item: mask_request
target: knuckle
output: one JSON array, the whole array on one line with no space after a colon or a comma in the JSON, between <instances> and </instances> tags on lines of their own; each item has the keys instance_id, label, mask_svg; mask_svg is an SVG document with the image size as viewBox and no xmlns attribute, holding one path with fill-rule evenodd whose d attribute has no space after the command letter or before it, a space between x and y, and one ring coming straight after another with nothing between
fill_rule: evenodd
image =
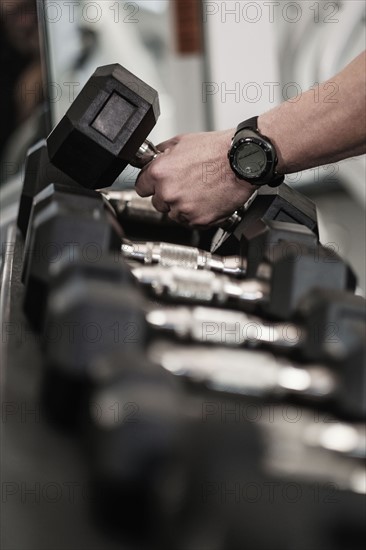
<instances>
[{"instance_id":1,"label":"knuckle","mask_svg":"<svg viewBox=\"0 0 366 550\"><path fill-rule=\"evenodd\" d=\"M153 160L148 169L149 175L149 176L153 181L158 182L162 180L165 176L165 170L163 164L160 159Z\"/></svg>"},{"instance_id":2,"label":"knuckle","mask_svg":"<svg viewBox=\"0 0 366 550\"><path fill-rule=\"evenodd\" d=\"M164 204L160 200L155 197L157 196L153 196L152 199L152 204L156 210L161 211L162 211L162 204Z\"/></svg>"},{"instance_id":3,"label":"knuckle","mask_svg":"<svg viewBox=\"0 0 366 550\"><path fill-rule=\"evenodd\" d=\"M199 215L192 217L192 223L194 223L194 225L203 226L208 226L212 224L214 219L212 215L210 214L203 214Z\"/></svg>"},{"instance_id":4,"label":"knuckle","mask_svg":"<svg viewBox=\"0 0 366 550\"><path fill-rule=\"evenodd\" d=\"M142 184L137 183L135 187L136 193L141 197L147 197L151 195L151 193L146 190L143 186Z\"/></svg>"}]
</instances>

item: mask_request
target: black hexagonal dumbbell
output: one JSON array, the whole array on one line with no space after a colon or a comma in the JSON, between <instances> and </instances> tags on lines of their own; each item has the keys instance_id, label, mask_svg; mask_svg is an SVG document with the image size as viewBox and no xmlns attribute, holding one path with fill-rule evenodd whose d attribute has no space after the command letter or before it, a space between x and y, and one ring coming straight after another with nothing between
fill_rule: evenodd
<instances>
[{"instance_id":1,"label":"black hexagonal dumbbell","mask_svg":"<svg viewBox=\"0 0 366 550\"><path fill-rule=\"evenodd\" d=\"M58 276L53 278L49 295L44 333L45 362L47 378L60 380L57 384L51 383L54 389L45 392L53 397L49 402L52 416L67 425L77 424L78 408L83 390L88 386L87 368L92 358L98 353L104 354L111 350L145 349L151 339L161 332L176 339L200 342L206 344L225 344L229 346L269 347L278 353L292 353L297 360L307 360L311 350L311 360L339 365L335 353L343 347L342 361L351 361L351 354L357 354L359 338L350 339L350 334L355 334L354 327L350 325L350 320L361 327L365 327L365 311L364 300L349 293L327 292L324 298L320 295L315 304L323 303L323 310L314 311L308 306L308 318L302 313L302 325L291 322L272 324L240 312L207 308L170 307L166 308L146 304L136 289L131 288L130 273L121 257L118 262L114 256L113 262L106 263L102 258L96 265L81 260L68 264L58 263ZM332 348L328 340L326 327L320 334L320 327L315 326L314 319L320 324L326 317L328 326L338 325L338 340ZM70 395L74 395L75 407L62 407L63 397L54 397L66 383L61 383L62 378L68 383ZM99 327L97 343L82 337L83 327L87 326L91 321ZM358 380L362 371L361 362L354 361L352 371ZM323 400L328 400L335 394L330 382L324 391ZM79 328L72 342L68 338L68 329L71 325ZM363 404L357 399L354 405L358 415ZM54 331L59 329L61 336L55 342ZM337 301L338 307L333 307L333 301ZM343 316L338 315L339 310L343 310ZM345 404L344 409L351 408Z\"/></svg>"},{"instance_id":2,"label":"black hexagonal dumbbell","mask_svg":"<svg viewBox=\"0 0 366 550\"><path fill-rule=\"evenodd\" d=\"M24 239L26 238L34 197L41 191L51 183L68 185L77 189L81 192L82 187L63 172L55 167L50 161L47 148L46 139L40 141L28 150L25 165L22 192L19 205L17 224Z\"/></svg>"},{"instance_id":3,"label":"black hexagonal dumbbell","mask_svg":"<svg viewBox=\"0 0 366 550\"><path fill-rule=\"evenodd\" d=\"M199 240L199 231L181 225L171 220L168 216L157 211L152 204L151 199L139 197L133 189L118 191L109 190L100 190L104 199L110 204L123 228L125 234L131 238L144 239L160 239L165 241L195 246ZM83 187L53 165L49 158L46 140L42 140L28 151L25 167L23 186L19 207L17 223L24 239L26 239L31 213L33 201L37 194L51 183L67 185L76 189L76 192L82 193Z\"/></svg>"},{"instance_id":4,"label":"black hexagonal dumbbell","mask_svg":"<svg viewBox=\"0 0 366 550\"><path fill-rule=\"evenodd\" d=\"M318 243L317 235L305 225L281 221L274 219L266 219L262 217L243 220L243 226L241 231L240 246L240 256L246 259L246 277L249 278L260 276L260 272L263 263L270 264L276 247L281 246L281 243L288 242L303 244L310 247L315 247Z\"/></svg>"},{"instance_id":5,"label":"black hexagonal dumbbell","mask_svg":"<svg viewBox=\"0 0 366 550\"><path fill-rule=\"evenodd\" d=\"M49 281L49 290L43 330L44 366L43 398L49 418L58 425L70 428L77 428L83 396L91 383L87 375L88 367L94 358L118 350L132 355L143 350L147 344L147 326L145 318L145 304L128 267L121 256L113 254L105 254L92 263L79 253L72 262L68 262L68 254L65 250L64 257L54 264L52 277ZM65 394L69 397L65 408Z\"/></svg>"},{"instance_id":6,"label":"black hexagonal dumbbell","mask_svg":"<svg viewBox=\"0 0 366 550\"><path fill-rule=\"evenodd\" d=\"M96 261L103 252L115 250L119 254L121 238L121 230L113 216L105 206L101 197L97 193L83 189L81 192L74 187L57 184L51 184L36 197L34 205L34 215L31 215L31 225L27 235L23 266L23 281L25 285L24 302L24 309L28 318L36 329L41 329L47 296L52 266L66 249L70 262L78 249L88 257L90 261Z\"/></svg>"},{"instance_id":7,"label":"black hexagonal dumbbell","mask_svg":"<svg viewBox=\"0 0 366 550\"><path fill-rule=\"evenodd\" d=\"M307 293L314 288L345 289L354 290L357 281L351 269L333 250L320 246L310 247L298 242L279 242L273 250L260 279L248 279L244 281L236 281L224 275L206 271L192 271L181 268L154 266L139 266L132 269L134 275L146 288L149 293L163 300L205 304L215 306L233 307L247 311L256 311L277 319L290 319Z\"/></svg>"},{"instance_id":8,"label":"black hexagonal dumbbell","mask_svg":"<svg viewBox=\"0 0 366 550\"><path fill-rule=\"evenodd\" d=\"M98 68L78 95L65 115L47 139L49 154L52 163L82 185L94 189L110 186L128 164L143 165L146 160L146 153L149 148L149 143L143 143L155 125L160 113L158 95L156 91L117 63ZM152 160L149 155L147 160Z\"/></svg>"},{"instance_id":9,"label":"black hexagonal dumbbell","mask_svg":"<svg viewBox=\"0 0 366 550\"><path fill-rule=\"evenodd\" d=\"M273 188L266 186L261 187L249 202L246 208L240 212L240 215L233 216L232 221L228 220L231 225L229 230L219 229L213 238L211 245L211 252L216 252L222 254L231 254L237 250L237 242L250 236L252 231L252 227L256 227L256 231L264 231L258 225L257 220L261 220L262 226L266 225L268 221L276 221L302 225L307 227L319 238L319 234L316 207L312 201L299 192L283 183L280 187Z\"/></svg>"},{"instance_id":10,"label":"black hexagonal dumbbell","mask_svg":"<svg viewBox=\"0 0 366 550\"><path fill-rule=\"evenodd\" d=\"M97 359L90 369L94 385L85 406L86 415L84 429L87 436L88 459L97 510L114 528L127 527L139 534L141 521L149 535L167 536L167 525L175 525L175 534L193 521L203 520L206 514L221 520L217 532L217 536L233 536L243 532L243 522L252 547L262 549L294 546L298 532L297 522L303 523L303 513L309 521L305 543L317 548L318 541L330 540L324 548L333 548L331 533L340 513L345 513L348 505L359 506L361 502L363 468L358 456L365 456L362 447L362 426L340 423L329 415L329 424L314 427L314 419L319 413L315 410L302 411L297 424L290 423L284 415L289 407L275 406L254 396L249 398L220 397L216 391L197 390L184 396L182 389L143 356L130 357L122 354L111 354ZM328 482L336 489L338 507L331 510L323 499L314 511L313 478L318 480L323 497ZM302 499L294 506L290 499L279 502L272 492L264 493L264 487L281 488L291 483L301 490ZM260 499L229 499L236 487L245 485L260 489ZM336 435L343 431L354 439L347 449ZM349 528L353 523L352 514L346 513L341 524ZM260 418L250 422L244 411L255 410ZM362 513L359 509L354 517L359 530L362 524ZM257 530L258 521L264 517L266 529ZM289 530L282 528L284 519L291 520ZM327 468L327 460L332 464L331 472Z\"/></svg>"},{"instance_id":11,"label":"black hexagonal dumbbell","mask_svg":"<svg viewBox=\"0 0 366 550\"><path fill-rule=\"evenodd\" d=\"M90 472L96 517L107 524L108 528L150 539L158 534L164 521L172 527L183 510L193 467L191 462L200 440L197 435L200 424L198 409L188 414L189 404L181 383L159 366L152 363L142 354L137 351L133 354L125 353L106 353L102 356L94 357L88 367L89 388L82 406L81 423L81 433L86 442L88 467ZM142 523L144 527L142 534L140 527Z\"/></svg>"},{"instance_id":12,"label":"black hexagonal dumbbell","mask_svg":"<svg viewBox=\"0 0 366 550\"><path fill-rule=\"evenodd\" d=\"M52 132L47 141L50 159L56 166L82 185L91 188L103 188L111 185L128 163L141 167L152 160L160 152L149 142L142 143L155 124L159 114L158 97L156 92L127 70L117 64L99 68L89 80L57 127ZM255 214L252 208L245 212L244 221L238 224L242 216L234 216L235 223L231 221L236 236L240 235L245 224L258 217L306 225L317 235L316 209L312 201L285 185L275 189L265 188L260 190L255 201Z\"/></svg>"}]
</instances>

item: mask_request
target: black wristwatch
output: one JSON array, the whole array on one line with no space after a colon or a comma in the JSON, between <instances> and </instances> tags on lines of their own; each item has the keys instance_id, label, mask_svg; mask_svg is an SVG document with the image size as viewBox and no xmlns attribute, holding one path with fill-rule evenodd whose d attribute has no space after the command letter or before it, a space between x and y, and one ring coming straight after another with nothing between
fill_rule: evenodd
<instances>
[{"instance_id":1,"label":"black wristwatch","mask_svg":"<svg viewBox=\"0 0 366 550\"><path fill-rule=\"evenodd\" d=\"M280 175L276 173L276 168L278 160L275 148L271 141L260 133L257 126L258 117L254 117L239 124L234 135L228 154L230 165L237 177L258 186L267 185L274 187L279 186L284 180L284 175Z\"/></svg>"}]
</instances>

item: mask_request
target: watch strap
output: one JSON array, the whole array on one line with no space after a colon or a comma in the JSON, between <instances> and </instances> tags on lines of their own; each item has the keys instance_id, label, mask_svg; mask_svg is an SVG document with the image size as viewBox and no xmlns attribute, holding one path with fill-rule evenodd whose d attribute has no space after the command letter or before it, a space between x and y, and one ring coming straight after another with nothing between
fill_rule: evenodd
<instances>
[{"instance_id":1,"label":"watch strap","mask_svg":"<svg viewBox=\"0 0 366 550\"><path fill-rule=\"evenodd\" d=\"M242 130L247 128L250 129L257 131L258 131L258 116L255 116L239 124L236 129L236 134Z\"/></svg>"}]
</instances>

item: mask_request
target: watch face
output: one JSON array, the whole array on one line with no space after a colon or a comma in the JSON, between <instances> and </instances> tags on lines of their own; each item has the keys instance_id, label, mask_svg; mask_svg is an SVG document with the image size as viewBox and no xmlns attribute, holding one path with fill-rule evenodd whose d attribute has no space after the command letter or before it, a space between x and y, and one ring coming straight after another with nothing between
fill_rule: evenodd
<instances>
[{"instance_id":1,"label":"watch face","mask_svg":"<svg viewBox=\"0 0 366 550\"><path fill-rule=\"evenodd\" d=\"M235 153L235 163L238 169L243 175L245 177L251 178L259 176L264 172L267 162L267 157L265 151L258 144L251 142L240 143Z\"/></svg>"}]
</instances>

